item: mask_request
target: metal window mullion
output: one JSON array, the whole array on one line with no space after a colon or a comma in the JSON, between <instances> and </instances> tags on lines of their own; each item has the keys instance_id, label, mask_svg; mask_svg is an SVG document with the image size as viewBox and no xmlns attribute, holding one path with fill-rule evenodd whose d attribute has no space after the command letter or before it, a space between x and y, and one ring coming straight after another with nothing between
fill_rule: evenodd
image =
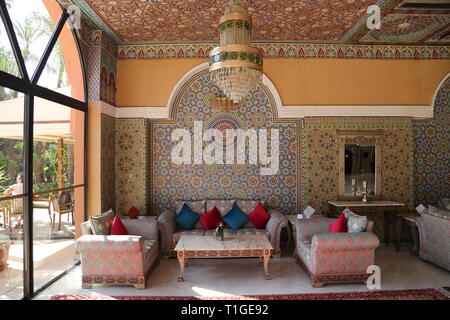
<instances>
[{"instance_id":1,"label":"metal window mullion","mask_svg":"<svg viewBox=\"0 0 450 320\"><path fill-rule=\"evenodd\" d=\"M75 109L83 112L87 110L87 103L62 94L47 88L38 85L34 85L22 79L7 73L3 71L0 71L0 86L2 86L25 94L29 93L36 97L51 101L61 105Z\"/></svg>"},{"instance_id":2,"label":"metal window mullion","mask_svg":"<svg viewBox=\"0 0 450 320\"><path fill-rule=\"evenodd\" d=\"M33 297L34 287L34 274L33 251L33 170L33 131L34 109L34 96L28 93L25 97L24 142L24 193L23 230L24 269L24 295L26 299Z\"/></svg>"},{"instance_id":3,"label":"metal window mullion","mask_svg":"<svg viewBox=\"0 0 450 320\"><path fill-rule=\"evenodd\" d=\"M49 42L41 58L33 76L31 82L36 85L45 67L49 57L56 43L64 25L69 16L69 14L65 11L64 10L53 32Z\"/></svg>"}]
</instances>

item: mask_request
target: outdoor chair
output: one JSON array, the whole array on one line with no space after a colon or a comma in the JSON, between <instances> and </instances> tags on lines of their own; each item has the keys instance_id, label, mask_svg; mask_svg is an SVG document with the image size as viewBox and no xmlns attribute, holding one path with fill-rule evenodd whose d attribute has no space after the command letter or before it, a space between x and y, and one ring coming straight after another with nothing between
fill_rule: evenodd
<instances>
[{"instance_id":1,"label":"outdoor chair","mask_svg":"<svg viewBox=\"0 0 450 320\"><path fill-rule=\"evenodd\" d=\"M23 214L23 198L17 198L19 199L14 199L10 200L9 205L5 207L4 208L4 209L6 213L6 220L5 227L7 223L9 226L10 232L12 232L12 224L11 219L12 217L16 217L18 219L18 223L16 224L16 228L22 228Z\"/></svg>"},{"instance_id":2,"label":"outdoor chair","mask_svg":"<svg viewBox=\"0 0 450 320\"><path fill-rule=\"evenodd\" d=\"M33 199L33 208L36 209L47 209L50 221L50 223L52 223L51 208L51 200L50 196L47 198L40 198L36 196L34 196Z\"/></svg>"},{"instance_id":3,"label":"outdoor chair","mask_svg":"<svg viewBox=\"0 0 450 320\"><path fill-rule=\"evenodd\" d=\"M62 229L61 228L61 225L62 215L65 214L71 214L72 222L72 226L74 223L74 202L68 191L65 191L61 193L61 195L57 199L55 195L50 195L51 202L53 207L53 212L52 227L54 226L55 220L55 214L59 214L58 230ZM69 215L67 217L69 222Z\"/></svg>"}]
</instances>

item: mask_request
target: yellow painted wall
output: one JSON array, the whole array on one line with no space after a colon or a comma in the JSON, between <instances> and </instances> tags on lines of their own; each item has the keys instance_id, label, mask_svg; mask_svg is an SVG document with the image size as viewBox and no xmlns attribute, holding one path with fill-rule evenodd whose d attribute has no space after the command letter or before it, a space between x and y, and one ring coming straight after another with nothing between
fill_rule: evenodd
<instances>
[{"instance_id":1,"label":"yellow painted wall","mask_svg":"<svg viewBox=\"0 0 450 320\"><path fill-rule=\"evenodd\" d=\"M265 63L265 72L275 85L280 95L284 105L431 105L433 96L440 82L450 70L450 60L390 60L336 59L299 59L271 60L267 59Z\"/></svg>"},{"instance_id":2,"label":"yellow painted wall","mask_svg":"<svg viewBox=\"0 0 450 320\"><path fill-rule=\"evenodd\" d=\"M204 59L156 59L154 60L118 60L116 73L117 85L117 106L149 106L156 107L167 106L168 100L171 93L178 82L189 70L198 65L208 60Z\"/></svg>"},{"instance_id":3,"label":"yellow painted wall","mask_svg":"<svg viewBox=\"0 0 450 320\"><path fill-rule=\"evenodd\" d=\"M277 89L284 105L431 105L433 96L437 87L446 74L450 72L450 60L385 60L353 59L277 59L271 58L265 60L264 70ZM117 105L123 107L140 107L144 106L159 107L166 106L170 95L174 87L184 74L194 67L208 60L205 59L156 59L154 60L118 60L117 65Z\"/></svg>"}]
</instances>

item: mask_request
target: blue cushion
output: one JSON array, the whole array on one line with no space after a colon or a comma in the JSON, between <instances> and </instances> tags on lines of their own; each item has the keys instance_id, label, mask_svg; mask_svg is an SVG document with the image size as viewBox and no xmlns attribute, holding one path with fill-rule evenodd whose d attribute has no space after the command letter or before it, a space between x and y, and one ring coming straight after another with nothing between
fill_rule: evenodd
<instances>
[{"instance_id":1,"label":"blue cushion","mask_svg":"<svg viewBox=\"0 0 450 320\"><path fill-rule=\"evenodd\" d=\"M249 221L248 217L242 211L237 205L238 204L234 204L232 208L223 218L223 219L233 230L237 230L239 229Z\"/></svg>"},{"instance_id":2,"label":"blue cushion","mask_svg":"<svg viewBox=\"0 0 450 320\"><path fill-rule=\"evenodd\" d=\"M184 229L188 230L193 228L197 222L200 217L201 216L192 211L186 203L185 203L180 211L180 212L174 219L177 223L181 225Z\"/></svg>"}]
</instances>

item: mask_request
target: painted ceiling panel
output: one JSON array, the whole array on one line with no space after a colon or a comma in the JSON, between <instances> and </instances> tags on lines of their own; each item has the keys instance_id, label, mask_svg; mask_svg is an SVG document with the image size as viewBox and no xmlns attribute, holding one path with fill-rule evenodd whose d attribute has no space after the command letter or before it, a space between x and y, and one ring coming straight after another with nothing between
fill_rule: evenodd
<instances>
[{"instance_id":1,"label":"painted ceiling panel","mask_svg":"<svg viewBox=\"0 0 450 320\"><path fill-rule=\"evenodd\" d=\"M218 41L218 22L223 13L227 0L119 0L85 0L117 35L123 42ZM244 0L246 6L253 19L253 40L258 41L337 41L355 24L364 16L368 6L377 2L373 0L275 0Z\"/></svg>"},{"instance_id":2,"label":"painted ceiling panel","mask_svg":"<svg viewBox=\"0 0 450 320\"><path fill-rule=\"evenodd\" d=\"M450 1L438 0L243 0L253 20L252 40L259 43L292 42L316 44L391 45L445 45L449 44L450 22ZM90 21L108 34L119 45L137 44L210 43L219 41L218 22L223 13L227 0L57 0L64 6L73 3L79 6ZM381 30L369 30L366 25L368 7L375 4L381 8Z\"/></svg>"}]
</instances>

